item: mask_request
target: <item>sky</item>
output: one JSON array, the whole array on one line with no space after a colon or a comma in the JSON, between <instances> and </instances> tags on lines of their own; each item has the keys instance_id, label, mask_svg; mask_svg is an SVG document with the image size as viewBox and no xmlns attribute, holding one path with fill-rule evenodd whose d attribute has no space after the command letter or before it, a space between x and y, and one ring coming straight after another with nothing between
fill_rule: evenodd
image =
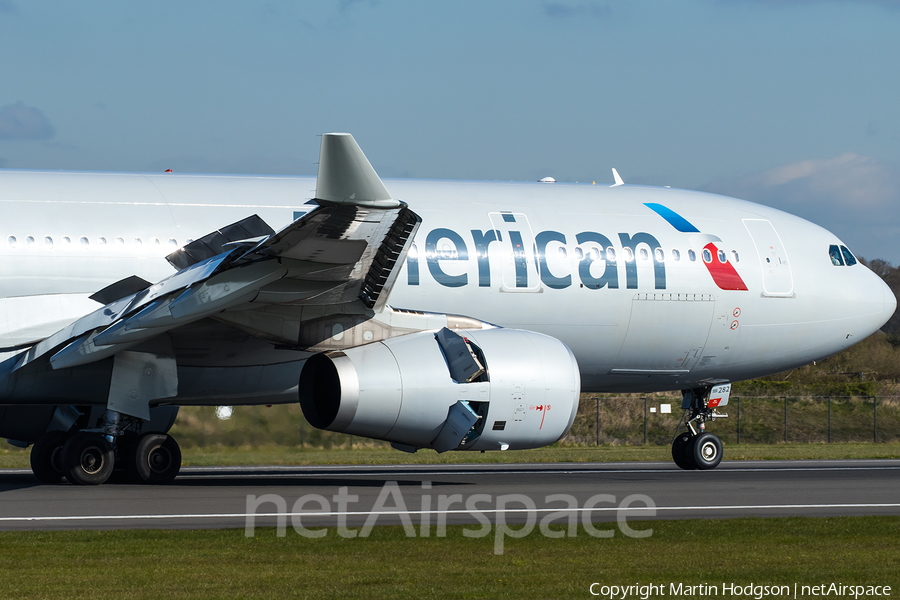
<instances>
[{"instance_id":1,"label":"sky","mask_svg":"<svg viewBox=\"0 0 900 600\"><path fill-rule=\"evenodd\" d=\"M712 191L766 204L800 215L833 231L859 255L900 264L900 0L481 0L477 1L371 0L240 2L225 0L160 1L149 3L0 0L0 168L239 173L315 174L320 133L351 131L382 177L499 180L611 181L614 166L627 182Z\"/></svg>"}]
</instances>

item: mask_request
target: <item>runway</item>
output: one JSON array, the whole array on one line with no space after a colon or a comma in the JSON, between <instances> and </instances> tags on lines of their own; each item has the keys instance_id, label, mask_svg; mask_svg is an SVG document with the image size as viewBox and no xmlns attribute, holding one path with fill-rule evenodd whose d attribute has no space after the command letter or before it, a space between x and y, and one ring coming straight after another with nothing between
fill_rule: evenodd
<instances>
[{"instance_id":1,"label":"runway","mask_svg":"<svg viewBox=\"0 0 900 600\"><path fill-rule=\"evenodd\" d=\"M41 485L28 470L0 470L0 530L244 528L250 520L255 526L292 525L306 527L360 526L366 523L481 523L501 518L510 523L524 522L530 514L540 519L564 509L592 522L645 519L864 515L900 515L900 460L855 460L851 461L726 461L713 471L683 471L669 463L599 463L241 467L185 467L173 484L162 486L111 484L95 487Z\"/></svg>"}]
</instances>

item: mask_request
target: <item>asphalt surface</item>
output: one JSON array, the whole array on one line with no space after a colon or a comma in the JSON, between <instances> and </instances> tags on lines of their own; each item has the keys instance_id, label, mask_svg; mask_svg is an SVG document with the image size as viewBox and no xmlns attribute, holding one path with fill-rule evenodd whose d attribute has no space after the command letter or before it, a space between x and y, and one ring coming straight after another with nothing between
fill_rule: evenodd
<instances>
[{"instance_id":1,"label":"asphalt surface","mask_svg":"<svg viewBox=\"0 0 900 600\"><path fill-rule=\"evenodd\" d=\"M28 470L0 470L0 530L117 529L146 528L169 529L225 528L275 525L317 527L376 525L410 522L415 525L445 523L524 522L529 518L543 519L564 508L591 522L638 521L642 519L865 515L900 515L900 460L857 460L847 461L726 461L713 471L683 471L669 463L608 463L338 466L266 467L186 467L171 485L155 486L110 483L96 487L40 484ZM556 515L562 524L566 515Z\"/></svg>"}]
</instances>

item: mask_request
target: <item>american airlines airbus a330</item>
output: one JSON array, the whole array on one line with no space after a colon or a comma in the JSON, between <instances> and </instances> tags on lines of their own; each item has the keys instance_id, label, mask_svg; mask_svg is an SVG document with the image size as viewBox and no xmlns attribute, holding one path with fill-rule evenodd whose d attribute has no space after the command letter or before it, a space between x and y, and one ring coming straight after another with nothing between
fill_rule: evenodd
<instances>
[{"instance_id":1,"label":"american airlines airbus a330","mask_svg":"<svg viewBox=\"0 0 900 600\"><path fill-rule=\"evenodd\" d=\"M104 483L116 469L147 483L170 482L180 470L181 452L168 432L180 406L298 403L315 427L388 441L401 450L502 450L540 447L562 439L574 420L580 391L617 392L683 391L684 425L673 443L673 460L683 468L713 469L722 458L722 443L705 427L727 403L731 382L790 369L841 351L881 328L897 306L889 287L858 261L836 235L800 218L764 206L704 193L621 184L608 186L523 183L381 181L350 134L325 134L316 178L293 177L0 171L0 352L0 436L31 449L32 471L43 482Z\"/></svg>"}]
</instances>

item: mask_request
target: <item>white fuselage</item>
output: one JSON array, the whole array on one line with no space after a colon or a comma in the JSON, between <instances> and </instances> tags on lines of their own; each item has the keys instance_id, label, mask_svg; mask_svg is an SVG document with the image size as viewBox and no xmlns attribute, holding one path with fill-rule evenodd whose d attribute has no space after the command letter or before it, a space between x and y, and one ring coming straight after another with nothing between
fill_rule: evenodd
<instances>
[{"instance_id":1,"label":"white fuselage","mask_svg":"<svg viewBox=\"0 0 900 600\"><path fill-rule=\"evenodd\" d=\"M395 308L465 315L505 327L537 331L562 340L577 357L584 391L643 391L681 389L709 382L738 380L789 369L840 351L876 331L893 313L896 303L886 284L862 265L834 266L828 247L842 244L835 235L805 220L768 207L715 195L659 187L385 180L388 190L423 218L413 248L387 300ZM155 282L175 272L163 257L186 242L255 213L277 230L311 208L304 203L315 196L316 178L288 177L42 172L0 170L0 345L6 352L34 343L99 306L87 296L131 274Z\"/></svg>"}]
</instances>

